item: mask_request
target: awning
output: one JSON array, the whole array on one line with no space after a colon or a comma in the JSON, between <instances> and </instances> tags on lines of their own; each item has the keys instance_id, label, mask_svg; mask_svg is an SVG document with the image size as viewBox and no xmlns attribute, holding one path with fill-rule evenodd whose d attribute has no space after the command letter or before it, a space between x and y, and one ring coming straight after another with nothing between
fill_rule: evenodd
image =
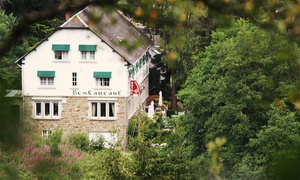
<instances>
[{"instance_id":1,"label":"awning","mask_svg":"<svg viewBox=\"0 0 300 180\"><path fill-rule=\"evenodd\" d=\"M97 78L111 78L111 74L113 73L110 72L94 72L94 77Z\"/></svg>"},{"instance_id":2,"label":"awning","mask_svg":"<svg viewBox=\"0 0 300 180\"><path fill-rule=\"evenodd\" d=\"M79 45L79 50L82 51L96 51L97 45Z\"/></svg>"},{"instance_id":3,"label":"awning","mask_svg":"<svg viewBox=\"0 0 300 180\"><path fill-rule=\"evenodd\" d=\"M52 44L52 50L57 51L69 51L70 49L70 45L68 44Z\"/></svg>"},{"instance_id":4,"label":"awning","mask_svg":"<svg viewBox=\"0 0 300 180\"><path fill-rule=\"evenodd\" d=\"M55 77L55 71L37 71L37 76L40 77Z\"/></svg>"},{"instance_id":5,"label":"awning","mask_svg":"<svg viewBox=\"0 0 300 180\"><path fill-rule=\"evenodd\" d=\"M7 93L9 93L4 96L6 97L22 97L22 90L6 90Z\"/></svg>"}]
</instances>

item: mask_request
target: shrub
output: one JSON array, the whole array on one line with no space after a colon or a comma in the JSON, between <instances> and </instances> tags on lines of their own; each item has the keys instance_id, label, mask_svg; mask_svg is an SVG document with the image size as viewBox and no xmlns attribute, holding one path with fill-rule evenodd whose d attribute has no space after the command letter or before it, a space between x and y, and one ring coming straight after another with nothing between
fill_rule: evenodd
<instances>
[{"instance_id":1,"label":"shrub","mask_svg":"<svg viewBox=\"0 0 300 180\"><path fill-rule=\"evenodd\" d=\"M34 179L33 177L40 179L74 179L81 176L81 172L80 172L78 167L76 167L76 163L80 162L86 158L85 154L81 151L73 148L66 145L60 145L54 148L54 152L49 145L44 144L36 147L36 142L31 141L26 144L24 148L20 149L19 154L21 155L21 159L19 160L20 168L22 171L20 175L22 178L19 179L26 179L24 176L29 177L28 179ZM58 150L61 156L53 155L53 153L57 153ZM55 134L55 142L60 142ZM54 143L53 142L52 147Z\"/></svg>"},{"instance_id":2,"label":"shrub","mask_svg":"<svg viewBox=\"0 0 300 180\"><path fill-rule=\"evenodd\" d=\"M168 109L166 113L168 117L171 117L171 115L177 115L177 113L178 115L177 110Z\"/></svg>"},{"instance_id":3,"label":"shrub","mask_svg":"<svg viewBox=\"0 0 300 180\"><path fill-rule=\"evenodd\" d=\"M90 145L90 150L93 151L98 151L103 149L104 147L104 138L101 136L99 136L97 140L91 140Z\"/></svg>"},{"instance_id":4,"label":"shrub","mask_svg":"<svg viewBox=\"0 0 300 180\"><path fill-rule=\"evenodd\" d=\"M57 157L61 156L62 153L59 147L59 143L60 144L62 140L62 135L63 131L62 129L58 129L56 130L51 134L49 138L50 146L50 152L52 156L59 156Z\"/></svg>"},{"instance_id":5,"label":"shrub","mask_svg":"<svg viewBox=\"0 0 300 180\"><path fill-rule=\"evenodd\" d=\"M69 136L68 140L69 144L73 145L77 148L84 151L88 151L89 149L89 142L88 135L84 133L80 132L81 133L77 133L70 135L72 136Z\"/></svg>"}]
</instances>

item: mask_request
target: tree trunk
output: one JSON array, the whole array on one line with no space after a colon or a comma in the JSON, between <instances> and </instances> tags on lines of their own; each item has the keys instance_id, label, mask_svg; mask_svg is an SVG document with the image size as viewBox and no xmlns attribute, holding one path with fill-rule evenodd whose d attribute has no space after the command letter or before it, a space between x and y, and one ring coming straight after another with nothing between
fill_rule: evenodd
<instances>
[{"instance_id":1,"label":"tree trunk","mask_svg":"<svg viewBox=\"0 0 300 180\"><path fill-rule=\"evenodd\" d=\"M174 79L176 71L173 69L171 71L172 80L171 85L171 109L178 109L177 104L177 99L176 95L177 91L176 85Z\"/></svg>"}]
</instances>

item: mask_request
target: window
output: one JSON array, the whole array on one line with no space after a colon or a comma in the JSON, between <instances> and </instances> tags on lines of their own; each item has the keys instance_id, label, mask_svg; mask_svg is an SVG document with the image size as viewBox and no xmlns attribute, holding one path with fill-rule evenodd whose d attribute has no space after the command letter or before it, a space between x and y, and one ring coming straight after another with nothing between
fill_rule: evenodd
<instances>
[{"instance_id":1,"label":"window","mask_svg":"<svg viewBox=\"0 0 300 180\"><path fill-rule=\"evenodd\" d=\"M110 85L110 78L96 78L96 86L106 87Z\"/></svg>"},{"instance_id":2,"label":"window","mask_svg":"<svg viewBox=\"0 0 300 180\"><path fill-rule=\"evenodd\" d=\"M95 59L95 52L97 48L97 45L79 45L79 51L81 51L81 58L84 59Z\"/></svg>"},{"instance_id":3,"label":"window","mask_svg":"<svg viewBox=\"0 0 300 180\"><path fill-rule=\"evenodd\" d=\"M52 44L52 49L54 52L54 56L56 60L64 60L68 59L68 52L70 49L70 45L68 44Z\"/></svg>"},{"instance_id":4,"label":"window","mask_svg":"<svg viewBox=\"0 0 300 180\"><path fill-rule=\"evenodd\" d=\"M54 77L40 77L40 85L43 86L53 86L54 84Z\"/></svg>"},{"instance_id":5,"label":"window","mask_svg":"<svg viewBox=\"0 0 300 180\"><path fill-rule=\"evenodd\" d=\"M37 71L37 75L40 79L40 85L43 86L54 86L54 83L55 71Z\"/></svg>"},{"instance_id":6,"label":"window","mask_svg":"<svg viewBox=\"0 0 300 180\"><path fill-rule=\"evenodd\" d=\"M74 72L72 74L72 86L77 86L77 74L78 73Z\"/></svg>"},{"instance_id":7,"label":"window","mask_svg":"<svg viewBox=\"0 0 300 180\"><path fill-rule=\"evenodd\" d=\"M94 77L96 80L96 86L99 87L106 87L110 86L110 84L111 74L113 73L109 72L94 72Z\"/></svg>"},{"instance_id":8,"label":"window","mask_svg":"<svg viewBox=\"0 0 300 180\"><path fill-rule=\"evenodd\" d=\"M54 51L55 55L55 59L58 60L64 60L68 59L68 51Z\"/></svg>"},{"instance_id":9,"label":"window","mask_svg":"<svg viewBox=\"0 0 300 180\"><path fill-rule=\"evenodd\" d=\"M82 57L80 58L84 59L87 59L87 51L81 51L81 55Z\"/></svg>"},{"instance_id":10,"label":"window","mask_svg":"<svg viewBox=\"0 0 300 180\"><path fill-rule=\"evenodd\" d=\"M81 58L83 59L87 59L88 56L89 58L90 59L95 59L95 52L93 51L81 51Z\"/></svg>"},{"instance_id":11,"label":"window","mask_svg":"<svg viewBox=\"0 0 300 180\"><path fill-rule=\"evenodd\" d=\"M50 130L43 130L42 133L42 138L49 138L50 134L51 136L52 131Z\"/></svg>"},{"instance_id":12,"label":"window","mask_svg":"<svg viewBox=\"0 0 300 180\"><path fill-rule=\"evenodd\" d=\"M33 117L39 119L59 119L60 117L61 101L59 100L44 100L34 99L33 102L33 113L34 111Z\"/></svg>"},{"instance_id":13,"label":"window","mask_svg":"<svg viewBox=\"0 0 300 180\"><path fill-rule=\"evenodd\" d=\"M97 101L90 101L89 110L91 120L92 119L109 119L114 120L116 117L116 109L115 102L111 102Z\"/></svg>"},{"instance_id":14,"label":"window","mask_svg":"<svg viewBox=\"0 0 300 180\"><path fill-rule=\"evenodd\" d=\"M95 51L91 51L89 52L90 54L90 59L95 59Z\"/></svg>"}]
</instances>

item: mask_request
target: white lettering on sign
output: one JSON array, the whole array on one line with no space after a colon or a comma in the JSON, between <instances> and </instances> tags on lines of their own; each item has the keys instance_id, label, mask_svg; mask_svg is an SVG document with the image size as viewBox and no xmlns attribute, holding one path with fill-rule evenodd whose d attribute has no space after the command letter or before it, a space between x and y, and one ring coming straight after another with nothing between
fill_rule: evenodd
<instances>
[{"instance_id":1,"label":"white lettering on sign","mask_svg":"<svg viewBox=\"0 0 300 180\"><path fill-rule=\"evenodd\" d=\"M85 91L77 90L73 90L73 95L78 96L121 96L121 91L101 91L89 90Z\"/></svg>"}]
</instances>

